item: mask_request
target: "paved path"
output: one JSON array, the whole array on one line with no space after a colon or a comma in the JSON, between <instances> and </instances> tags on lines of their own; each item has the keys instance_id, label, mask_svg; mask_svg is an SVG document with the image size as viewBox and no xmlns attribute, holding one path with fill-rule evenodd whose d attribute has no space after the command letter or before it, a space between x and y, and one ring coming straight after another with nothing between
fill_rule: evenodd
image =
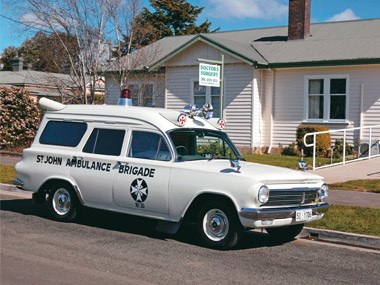
<instances>
[{"instance_id":1,"label":"paved path","mask_svg":"<svg viewBox=\"0 0 380 285\"><path fill-rule=\"evenodd\" d=\"M17 156L1 155L0 156L0 164L7 165L14 165L21 160L21 155Z\"/></svg>"},{"instance_id":2,"label":"paved path","mask_svg":"<svg viewBox=\"0 0 380 285\"><path fill-rule=\"evenodd\" d=\"M380 194L378 193L351 191L331 190L329 192L328 203L332 204L345 205L358 206L367 207L380 208Z\"/></svg>"},{"instance_id":3,"label":"paved path","mask_svg":"<svg viewBox=\"0 0 380 285\"><path fill-rule=\"evenodd\" d=\"M369 160L365 160L353 162L348 163L344 165L339 165L320 169L311 171L309 172L319 174L325 178L326 183L342 182L350 180L367 179L380 179L380 157L376 157Z\"/></svg>"}]
</instances>

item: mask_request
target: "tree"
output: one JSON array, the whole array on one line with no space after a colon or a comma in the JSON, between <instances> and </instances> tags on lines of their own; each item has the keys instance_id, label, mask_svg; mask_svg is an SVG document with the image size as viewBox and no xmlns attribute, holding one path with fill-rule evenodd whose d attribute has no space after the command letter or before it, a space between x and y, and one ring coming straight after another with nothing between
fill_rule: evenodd
<instances>
[{"instance_id":1,"label":"tree","mask_svg":"<svg viewBox=\"0 0 380 285\"><path fill-rule=\"evenodd\" d=\"M30 63L33 69L31 70L54 73L69 73L70 65L66 55L66 51L61 44L59 38L61 38L73 57L78 50L76 43L76 39L65 34L61 34L58 36L54 34L49 34L42 32L37 32L32 38L28 39L22 43L21 47L18 48L12 47L5 48L3 52L2 59L4 66L3 71L11 71L12 67L11 60L17 55L23 58L25 62Z\"/></svg>"},{"instance_id":2,"label":"tree","mask_svg":"<svg viewBox=\"0 0 380 285\"><path fill-rule=\"evenodd\" d=\"M132 40L132 49L136 49L150 44L158 40L167 36L173 36L204 33L209 33L211 24L212 23L207 20L199 25L196 24L197 19L204 8L195 6L189 3L185 0L149 0L154 11L152 13L147 7L143 8L142 12L138 14L133 24L133 29L135 34ZM124 40L126 43L131 42L130 35L125 35Z\"/></svg>"},{"instance_id":3,"label":"tree","mask_svg":"<svg viewBox=\"0 0 380 285\"><path fill-rule=\"evenodd\" d=\"M39 122L39 110L36 104L30 99L28 94L21 89L0 87L0 147L1 149L12 148L23 146L25 146L31 143L37 130Z\"/></svg>"},{"instance_id":4,"label":"tree","mask_svg":"<svg viewBox=\"0 0 380 285\"><path fill-rule=\"evenodd\" d=\"M12 59L18 54L19 48L18 48L11 46L4 49L1 57L1 61L3 65L2 71L12 71Z\"/></svg>"},{"instance_id":5,"label":"tree","mask_svg":"<svg viewBox=\"0 0 380 285\"><path fill-rule=\"evenodd\" d=\"M33 70L54 73L69 73L70 69L70 63L66 53L70 53L71 57L77 57L78 48L76 38L72 36L62 33L54 34L56 33L49 34L42 32L37 32L32 38L25 41L22 45L19 51L19 55L23 57L26 62L31 63ZM67 50L64 50L66 46ZM62 40L63 46L61 43Z\"/></svg>"},{"instance_id":6,"label":"tree","mask_svg":"<svg viewBox=\"0 0 380 285\"><path fill-rule=\"evenodd\" d=\"M95 88L97 80L101 75L102 70L101 67L109 58L109 44L114 42L118 45L118 37L116 33L120 32L121 26L115 26L114 15L119 15L122 8L128 2L135 4L138 0L53 0L49 1L41 0L26 0L22 1L14 1L13 5L14 11L19 12L19 17L27 26L42 29L54 35L64 51L66 59L70 66L72 77L78 88L81 92L84 103L87 103L86 87L89 82L91 97L90 102L94 101ZM74 53L72 51L71 41L67 42L67 40L73 38L77 41L74 46L76 49ZM87 79L89 75L91 79L88 83ZM125 10L124 14L129 14Z\"/></svg>"}]
</instances>

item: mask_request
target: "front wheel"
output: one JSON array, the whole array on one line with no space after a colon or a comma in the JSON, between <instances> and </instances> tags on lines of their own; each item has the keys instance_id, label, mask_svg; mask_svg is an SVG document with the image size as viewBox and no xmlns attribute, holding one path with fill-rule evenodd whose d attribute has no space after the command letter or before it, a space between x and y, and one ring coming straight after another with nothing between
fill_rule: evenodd
<instances>
[{"instance_id":1,"label":"front wheel","mask_svg":"<svg viewBox=\"0 0 380 285\"><path fill-rule=\"evenodd\" d=\"M236 246L241 236L241 227L235 212L231 206L221 202L211 202L204 205L199 212L196 223L198 234L201 241L205 246L217 249L229 249Z\"/></svg>"},{"instance_id":2,"label":"front wheel","mask_svg":"<svg viewBox=\"0 0 380 285\"><path fill-rule=\"evenodd\" d=\"M302 230L304 226L304 224L295 224L297 225L292 225L280 227L270 228L266 228L266 230L270 236L274 239L278 241L290 241L294 239Z\"/></svg>"},{"instance_id":3,"label":"front wheel","mask_svg":"<svg viewBox=\"0 0 380 285\"><path fill-rule=\"evenodd\" d=\"M69 222L75 219L78 211L79 204L76 196L72 186L66 183L57 183L53 188L50 193L49 198L49 209L52 216L55 220L63 222Z\"/></svg>"}]
</instances>

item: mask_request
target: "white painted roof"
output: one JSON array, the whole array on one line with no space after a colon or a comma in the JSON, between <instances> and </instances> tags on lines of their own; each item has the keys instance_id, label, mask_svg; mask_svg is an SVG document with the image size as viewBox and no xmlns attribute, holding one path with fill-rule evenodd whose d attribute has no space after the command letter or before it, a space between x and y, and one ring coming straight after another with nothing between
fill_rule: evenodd
<instances>
[{"instance_id":1,"label":"white painted roof","mask_svg":"<svg viewBox=\"0 0 380 285\"><path fill-rule=\"evenodd\" d=\"M63 108L56 111L47 111L46 114L54 114L54 118L57 115L75 120L102 121L113 123L148 124L156 127L163 132L165 132L173 129L182 128L177 123L177 118L181 113L177 111L159 108L139 107L134 107L136 106L129 107L114 105L67 105ZM194 118L194 119L187 117L187 122L184 128L205 128L213 130L218 130L208 121L199 117Z\"/></svg>"}]
</instances>

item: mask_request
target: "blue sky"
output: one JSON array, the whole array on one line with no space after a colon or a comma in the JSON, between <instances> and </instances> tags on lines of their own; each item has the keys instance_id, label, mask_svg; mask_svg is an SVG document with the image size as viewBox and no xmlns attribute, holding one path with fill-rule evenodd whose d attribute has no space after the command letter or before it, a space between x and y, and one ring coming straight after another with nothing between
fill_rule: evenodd
<instances>
[{"instance_id":1,"label":"blue sky","mask_svg":"<svg viewBox=\"0 0 380 285\"><path fill-rule=\"evenodd\" d=\"M220 31L235 30L264 27L281 26L287 25L288 17L288 0L189 0L190 3L199 7L204 7L204 11L199 18L200 23L207 18L212 24L212 30L220 26ZM357 19L380 18L380 0L311 0L311 23L339 20L338 21ZM22 32L22 26L10 20L6 19L2 16L13 18L12 12L4 7L5 1L1 1L0 12L0 54L5 47L12 46L19 47L24 40L32 36ZM149 5L149 0L143 0L144 5Z\"/></svg>"}]
</instances>

